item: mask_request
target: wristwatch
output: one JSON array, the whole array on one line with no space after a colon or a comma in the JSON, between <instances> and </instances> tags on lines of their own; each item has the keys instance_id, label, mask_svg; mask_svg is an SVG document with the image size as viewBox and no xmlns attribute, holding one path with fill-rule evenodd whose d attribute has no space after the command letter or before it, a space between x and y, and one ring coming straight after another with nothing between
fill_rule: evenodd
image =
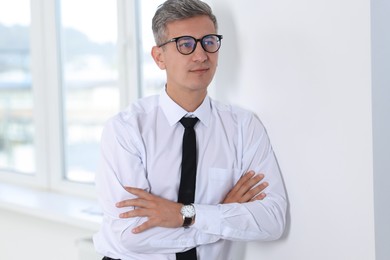
<instances>
[{"instance_id":1,"label":"wristwatch","mask_svg":"<svg viewBox=\"0 0 390 260\"><path fill-rule=\"evenodd\" d=\"M191 204L187 204L189 205L183 205L180 211L183 217L183 227L188 228L193 222L195 218L196 213L195 211L195 207Z\"/></svg>"}]
</instances>

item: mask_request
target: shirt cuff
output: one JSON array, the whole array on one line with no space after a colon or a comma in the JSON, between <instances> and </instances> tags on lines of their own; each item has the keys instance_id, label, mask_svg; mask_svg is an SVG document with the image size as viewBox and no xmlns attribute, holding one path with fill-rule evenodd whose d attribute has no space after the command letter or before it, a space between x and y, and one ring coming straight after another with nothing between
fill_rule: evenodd
<instances>
[{"instance_id":1,"label":"shirt cuff","mask_svg":"<svg viewBox=\"0 0 390 260\"><path fill-rule=\"evenodd\" d=\"M195 228L199 230L204 233L216 235L221 235L221 221L222 223L221 217L220 206L218 205L205 205L193 204L195 207L196 213L195 222L193 226Z\"/></svg>"}]
</instances>

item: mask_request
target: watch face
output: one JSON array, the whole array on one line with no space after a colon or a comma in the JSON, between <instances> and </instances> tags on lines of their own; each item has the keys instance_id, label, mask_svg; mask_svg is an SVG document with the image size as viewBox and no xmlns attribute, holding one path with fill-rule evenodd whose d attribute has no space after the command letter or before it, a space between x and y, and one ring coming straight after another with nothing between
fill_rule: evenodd
<instances>
[{"instance_id":1,"label":"watch face","mask_svg":"<svg viewBox=\"0 0 390 260\"><path fill-rule=\"evenodd\" d=\"M195 216L195 209L193 205L184 205L181 209L181 213L184 217L189 218L191 218Z\"/></svg>"}]
</instances>

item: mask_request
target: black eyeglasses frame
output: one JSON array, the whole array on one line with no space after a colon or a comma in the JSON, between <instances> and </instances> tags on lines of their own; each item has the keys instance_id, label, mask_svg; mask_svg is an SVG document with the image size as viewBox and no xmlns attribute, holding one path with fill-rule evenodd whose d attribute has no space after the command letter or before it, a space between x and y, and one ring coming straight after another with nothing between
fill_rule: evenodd
<instances>
[{"instance_id":1,"label":"black eyeglasses frame","mask_svg":"<svg viewBox=\"0 0 390 260\"><path fill-rule=\"evenodd\" d=\"M215 34L208 34L199 39L194 38L196 37L186 35L173 38L159 45L158 46L158 47L162 47L169 43L174 42L176 43L176 47L179 53L180 53L183 55L188 55L192 54L195 50L197 46L197 43L200 42L202 47L205 52L210 53L214 53L218 52L221 46L221 40L223 39L223 35ZM186 38L192 38L195 42L194 46L191 52L187 53L182 53L177 43L179 39ZM203 40L210 36L214 36L218 38L219 45L216 51L211 52L205 49Z\"/></svg>"}]
</instances>

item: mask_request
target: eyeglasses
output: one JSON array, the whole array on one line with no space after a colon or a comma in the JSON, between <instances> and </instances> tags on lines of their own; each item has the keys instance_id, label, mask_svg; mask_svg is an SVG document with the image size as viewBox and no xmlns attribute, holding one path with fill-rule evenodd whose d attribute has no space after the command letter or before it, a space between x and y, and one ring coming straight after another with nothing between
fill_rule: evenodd
<instances>
[{"instance_id":1,"label":"eyeglasses","mask_svg":"<svg viewBox=\"0 0 390 260\"><path fill-rule=\"evenodd\" d=\"M174 38L162 44L158 45L158 47L161 47L167 44L172 42L176 42L176 46L178 51L182 54L184 55L188 55L194 52L197 46L197 42L200 42L202 47L206 52L210 53L214 53L218 51L220 49L221 45L221 40L223 37L222 35L211 34L207 35L206 35L200 39L197 39L191 36L182 36Z\"/></svg>"}]
</instances>

